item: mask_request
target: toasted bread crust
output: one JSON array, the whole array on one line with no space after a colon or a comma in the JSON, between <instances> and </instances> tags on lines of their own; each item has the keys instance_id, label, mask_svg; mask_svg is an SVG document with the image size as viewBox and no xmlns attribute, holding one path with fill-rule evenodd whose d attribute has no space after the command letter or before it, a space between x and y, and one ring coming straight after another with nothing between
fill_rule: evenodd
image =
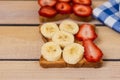
<instances>
[{"instance_id":1,"label":"toasted bread crust","mask_svg":"<svg viewBox=\"0 0 120 80\"><path fill-rule=\"evenodd\" d=\"M69 14L57 14L56 16L52 18L48 18L41 16L40 17L39 16L40 22L45 22L56 21L64 19L69 18Z\"/></svg>"},{"instance_id":2,"label":"toasted bread crust","mask_svg":"<svg viewBox=\"0 0 120 80\"><path fill-rule=\"evenodd\" d=\"M67 66L67 65L63 59L62 58L57 61L52 62L45 60L42 56L40 59L40 65L45 68L63 68Z\"/></svg>"},{"instance_id":3,"label":"toasted bread crust","mask_svg":"<svg viewBox=\"0 0 120 80\"><path fill-rule=\"evenodd\" d=\"M80 17L73 14L68 14L70 15L65 14L61 15L63 14L57 14L56 16L52 18L48 18L41 16L39 17L40 21L41 22L45 22L56 21L64 19L70 18L74 20L83 21L87 22L91 20L92 20L92 16L86 17Z\"/></svg>"},{"instance_id":4,"label":"toasted bread crust","mask_svg":"<svg viewBox=\"0 0 120 80\"><path fill-rule=\"evenodd\" d=\"M86 17L81 17L74 15L76 14L71 14L70 17L71 19L81 21L87 22L92 20L92 16Z\"/></svg>"},{"instance_id":5,"label":"toasted bread crust","mask_svg":"<svg viewBox=\"0 0 120 80\"><path fill-rule=\"evenodd\" d=\"M86 59L84 58L76 64L69 64L64 61L63 58L62 58L57 61L52 62L45 60L42 56L40 59L40 66L44 68L63 68L68 67L75 68L86 67L91 68L89 67L93 68L91 67L96 68L98 68L102 66L102 60L98 62L94 63L86 61Z\"/></svg>"}]
</instances>

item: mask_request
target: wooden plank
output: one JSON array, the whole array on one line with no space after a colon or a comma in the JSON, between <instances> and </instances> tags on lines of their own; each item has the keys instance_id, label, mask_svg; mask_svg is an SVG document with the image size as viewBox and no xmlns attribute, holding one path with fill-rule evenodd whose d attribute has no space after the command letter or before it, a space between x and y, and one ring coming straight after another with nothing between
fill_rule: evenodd
<instances>
[{"instance_id":1,"label":"wooden plank","mask_svg":"<svg viewBox=\"0 0 120 80\"><path fill-rule=\"evenodd\" d=\"M19 27L17 26L12 27L6 26L2 27L0 27L0 59L39 59L40 55L40 49L43 43L43 42L39 33L39 29L38 26L30 26L32 27L26 26ZM120 42L120 37L119 33L116 32L106 27L100 26L102 27L97 27L98 37L99 38L95 41L98 46L103 50L104 54L104 58L107 59L120 59L120 46L119 48Z\"/></svg>"},{"instance_id":2,"label":"wooden plank","mask_svg":"<svg viewBox=\"0 0 120 80\"><path fill-rule=\"evenodd\" d=\"M37 24L41 23L39 21L38 9L39 11L39 6L37 2L38 1L34 1L35 0L31 1L0 1L0 24ZM100 5L101 4L107 0L93 0L93 6L96 7ZM95 20L93 20L89 23L100 24L101 24L101 23Z\"/></svg>"},{"instance_id":3,"label":"wooden plank","mask_svg":"<svg viewBox=\"0 0 120 80\"><path fill-rule=\"evenodd\" d=\"M104 65L100 68L58 68L60 69L56 68L48 69L41 68L38 61L32 61L34 62L29 61L25 62L26 61L21 62L17 61L11 62L7 61L3 62L1 60L0 65L0 80L29 80L57 80L55 79L60 80L119 80L120 78L120 62L104 62Z\"/></svg>"},{"instance_id":4,"label":"wooden plank","mask_svg":"<svg viewBox=\"0 0 120 80\"><path fill-rule=\"evenodd\" d=\"M42 44L43 43L39 34L39 28L37 27L24 27L26 26L19 27L15 26L17 27L0 27L0 45L1 43L0 48L0 59L3 58L12 58L16 59L21 58L39 58L40 54L40 48Z\"/></svg>"}]
</instances>

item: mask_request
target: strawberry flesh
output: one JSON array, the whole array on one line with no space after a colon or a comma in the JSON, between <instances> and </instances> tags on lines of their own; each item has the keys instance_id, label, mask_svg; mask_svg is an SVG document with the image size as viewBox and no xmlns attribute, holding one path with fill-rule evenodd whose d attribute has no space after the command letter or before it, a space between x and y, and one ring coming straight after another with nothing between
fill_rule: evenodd
<instances>
[{"instance_id":1,"label":"strawberry flesh","mask_svg":"<svg viewBox=\"0 0 120 80\"><path fill-rule=\"evenodd\" d=\"M82 5L86 5L90 6L92 3L92 1L90 0L73 0L73 3Z\"/></svg>"},{"instance_id":2,"label":"strawberry flesh","mask_svg":"<svg viewBox=\"0 0 120 80\"><path fill-rule=\"evenodd\" d=\"M76 4L72 6L74 7L73 8L74 14L80 17L88 17L92 15L92 8L89 6L82 5Z\"/></svg>"},{"instance_id":3,"label":"strawberry flesh","mask_svg":"<svg viewBox=\"0 0 120 80\"><path fill-rule=\"evenodd\" d=\"M69 3L61 2L56 4L56 9L59 13L64 14L70 14L72 12L72 8L70 4Z\"/></svg>"},{"instance_id":4,"label":"strawberry flesh","mask_svg":"<svg viewBox=\"0 0 120 80\"><path fill-rule=\"evenodd\" d=\"M90 40L85 40L87 41L83 41L83 45L85 50L84 55L85 59L89 62L99 62L101 59L103 55L102 51Z\"/></svg>"},{"instance_id":5,"label":"strawberry flesh","mask_svg":"<svg viewBox=\"0 0 120 80\"><path fill-rule=\"evenodd\" d=\"M41 7L39 11L39 15L45 17L50 18L56 16L57 12L54 8L46 6L45 7Z\"/></svg>"},{"instance_id":6,"label":"strawberry flesh","mask_svg":"<svg viewBox=\"0 0 120 80\"><path fill-rule=\"evenodd\" d=\"M97 38L97 34L96 33L93 25L89 24L82 24L80 27L78 32L75 36L76 39L81 41L82 39L82 41L87 40L88 40L88 39L93 41L94 40Z\"/></svg>"},{"instance_id":7,"label":"strawberry flesh","mask_svg":"<svg viewBox=\"0 0 120 80\"><path fill-rule=\"evenodd\" d=\"M55 6L55 5L57 2L57 0L38 0L38 3L41 7L46 6L50 6L51 7Z\"/></svg>"},{"instance_id":8,"label":"strawberry flesh","mask_svg":"<svg viewBox=\"0 0 120 80\"><path fill-rule=\"evenodd\" d=\"M70 2L72 0L57 0L60 2Z\"/></svg>"}]
</instances>

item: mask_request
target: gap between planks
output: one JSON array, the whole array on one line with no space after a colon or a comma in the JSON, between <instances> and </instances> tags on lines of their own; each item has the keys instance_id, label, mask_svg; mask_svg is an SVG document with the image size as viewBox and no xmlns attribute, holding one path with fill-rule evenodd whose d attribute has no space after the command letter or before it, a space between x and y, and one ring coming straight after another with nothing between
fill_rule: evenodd
<instances>
[{"instance_id":1,"label":"gap between planks","mask_svg":"<svg viewBox=\"0 0 120 80\"><path fill-rule=\"evenodd\" d=\"M17 27L15 26L20 27L24 26L25 28L25 26L28 27L33 27L33 26L37 27L43 23L39 24L0 24L0 27L6 26L13 27ZM104 24L94 24L95 26L99 27L106 26ZM80 24L84 24L82 23L77 23ZM58 22L57 24L59 24Z\"/></svg>"},{"instance_id":2,"label":"gap between planks","mask_svg":"<svg viewBox=\"0 0 120 80\"><path fill-rule=\"evenodd\" d=\"M0 59L0 61L39 61L39 59ZM103 59L103 61L111 61L109 62L113 61L112 62L120 61L120 59Z\"/></svg>"}]
</instances>

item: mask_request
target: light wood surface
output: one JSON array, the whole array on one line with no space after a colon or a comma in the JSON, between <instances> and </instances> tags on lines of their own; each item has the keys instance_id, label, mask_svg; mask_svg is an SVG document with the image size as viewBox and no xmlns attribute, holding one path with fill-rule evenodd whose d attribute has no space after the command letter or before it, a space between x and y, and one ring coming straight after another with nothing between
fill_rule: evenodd
<instances>
[{"instance_id":1,"label":"light wood surface","mask_svg":"<svg viewBox=\"0 0 120 80\"><path fill-rule=\"evenodd\" d=\"M39 64L40 50L41 47L44 42L42 41L38 26L33 26L31 25L36 25L40 24L38 16L39 5L37 4L37 0L0 0L0 80L57 80L106 80L120 80L120 34L114 31L106 26L97 26L96 30L98 34L98 38L95 42L100 48L103 51L104 55L104 61L105 59L103 66L100 68L63 68L59 69L57 68L47 69L41 68ZM92 0L93 2L93 7L96 7L108 0ZM102 25L99 21L95 20L93 20L89 23L93 24ZM31 26L26 26L25 26L26 24ZM82 23L84 22L80 22L78 23Z\"/></svg>"},{"instance_id":2,"label":"light wood surface","mask_svg":"<svg viewBox=\"0 0 120 80\"><path fill-rule=\"evenodd\" d=\"M120 62L104 62L104 64L102 68L59 68L61 69L57 68L45 69L40 67L38 61L35 61L31 62L33 61L28 62L28 61L21 62L17 61L13 62L6 61L4 62L0 62L1 66L0 67L0 80L17 80L15 79L20 80L119 80L120 78Z\"/></svg>"}]
</instances>

